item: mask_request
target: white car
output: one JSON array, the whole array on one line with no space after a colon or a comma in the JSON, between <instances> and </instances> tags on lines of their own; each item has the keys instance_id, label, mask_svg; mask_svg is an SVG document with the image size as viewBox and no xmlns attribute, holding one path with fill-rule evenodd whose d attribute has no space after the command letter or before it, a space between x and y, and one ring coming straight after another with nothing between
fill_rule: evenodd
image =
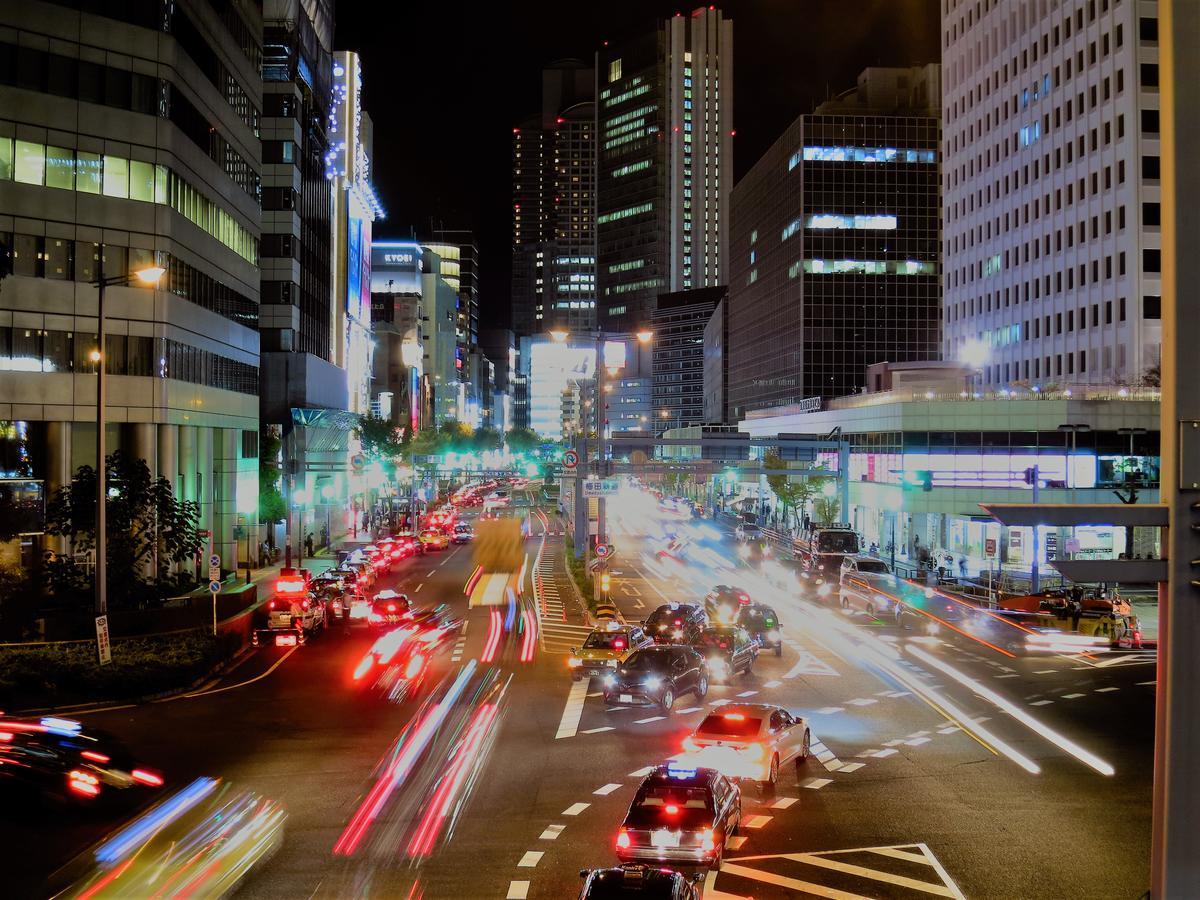
<instances>
[{"instance_id":1,"label":"white car","mask_svg":"<svg viewBox=\"0 0 1200 900\"><path fill-rule=\"evenodd\" d=\"M740 523L735 530L735 537L737 541L742 542L762 540L764 536L761 526L753 523Z\"/></svg>"},{"instance_id":2,"label":"white car","mask_svg":"<svg viewBox=\"0 0 1200 900\"><path fill-rule=\"evenodd\" d=\"M844 610L860 610L871 616L884 613L899 616L901 606L892 594L892 589L886 578L884 584L876 584L876 576L891 576L892 572L885 561L869 556L848 556L843 561L840 572L840 603Z\"/></svg>"},{"instance_id":3,"label":"white car","mask_svg":"<svg viewBox=\"0 0 1200 900\"><path fill-rule=\"evenodd\" d=\"M713 709L696 730L683 741L684 754L677 764L715 769L728 777L758 781L765 792L775 789L781 767L794 761L798 780L803 766L810 754L811 734L807 721L778 706L750 703L731 703Z\"/></svg>"}]
</instances>

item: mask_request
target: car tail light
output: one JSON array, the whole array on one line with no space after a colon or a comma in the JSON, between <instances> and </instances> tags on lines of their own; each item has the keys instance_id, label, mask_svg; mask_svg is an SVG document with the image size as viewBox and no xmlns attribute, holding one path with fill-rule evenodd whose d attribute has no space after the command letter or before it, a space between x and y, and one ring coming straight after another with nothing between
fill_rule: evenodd
<instances>
[{"instance_id":1,"label":"car tail light","mask_svg":"<svg viewBox=\"0 0 1200 900\"><path fill-rule=\"evenodd\" d=\"M705 828L702 833L701 838L701 850L705 852L711 852L715 850L715 842L712 828Z\"/></svg>"},{"instance_id":2,"label":"car tail light","mask_svg":"<svg viewBox=\"0 0 1200 900\"><path fill-rule=\"evenodd\" d=\"M668 804L664 807L666 814L671 815L676 815L679 813L679 809L678 805L674 804Z\"/></svg>"},{"instance_id":3,"label":"car tail light","mask_svg":"<svg viewBox=\"0 0 1200 900\"><path fill-rule=\"evenodd\" d=\"M68 777L68 787L74 792L84 796L95 796L99 794L99 780L89 773L79 770L70 770Z\"/></svg>"},{"instance_id":4,"label":"car tail light","mask_svg":"<svg viewBox=\"0 0 1200 900\"><path fill-rule=\"evenodd\" d=\"M622 829L619 833L617 838L616 845L618 849L628 849L631 845L631 840L630 836L626 830Z\"/></svg>"},{"instance_id":5,"label":"car tail light","mask_svg":"<svg viewBox=\"0 0 1200 900\"><path fill-rule=\"evenodd\" d=\"M614 648L618 650L623 649L625 645L623 640L614 640Z\"/></svg>"},{"instance_id":6,"label":"car tail light","mask_svg":"<svg viewBox=\"0 0 1200 900\"><path fill-rule=\"evenodd\" d=\"M390 612L395 612L396 608L395 604L391 603L389 603L386 609Z\"/></svg>"},{"instance_id":7,"label":"car tail light","mask_svg":"<svg viewBox=\"0 0 1200 900\"><path fill-rule=\"evenodd\" d=\"M158 787L163 785L164 781L162 777L156 773L147 770L139 769L134 769L131 774L134 780L146 785L151 786Z\"/></svg>"},{"instance_id":8,"label":"car tail light","mask_svg":"<svg viewBox=\"0 0 1200 900\"><path fill-rule=\"evenodd\" d=\"M88 760L100 763L106 763L110 761L110 757L106 755L89 750L81 751L81 757Z\"/></svg>"},{"instance_id":9,"label":"car tail light","mask_svg":"<svg viewBox=\"0 0 1200 900\"><path fill-rule=\"evenodd\" d=\"M13 734L9 732L0 732L0 743L7 743L13 741Z\"/></svg>"}]
</instances>

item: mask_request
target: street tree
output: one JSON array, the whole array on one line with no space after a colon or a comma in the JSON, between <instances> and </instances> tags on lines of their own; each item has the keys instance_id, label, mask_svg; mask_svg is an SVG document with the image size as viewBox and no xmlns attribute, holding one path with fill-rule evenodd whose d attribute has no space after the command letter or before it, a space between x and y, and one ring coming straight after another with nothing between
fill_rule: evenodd
<instances>
[{"instance_id":1,"label":"street tree","mask_svg":"<svg viewBox=\"0 0 1200 900\"><path fill-rule=\"evenodd\" d=\"M280 490L281 475L280 458L281 441L274 428L267 426L261 430L259 448L259 485L258 520L260 524L273 525L285 520L287 513L286 504ZM268 540L273 544L274 530L268 528Z\"/></svg>"},{"instance_id":2,"label":"street tree","mask_svg":"<svg viewBox=\"0 0 1200 900\"><path fill-rule=\"evenodd\" d=\"M177 499L169 480L152 476L145 460L131 457L118 450L106 458L106 474L109 494L106 500L108 596L113 607L132 606L162 594L163 589L175 589L192 583L191 576L172 572L173 566L192 560L202 547L198 530L199 504ZM90 466L79 467L71 483L57 490L47 506L46 533L67 538L75 552L95 551L96 471ZM48 569L55 591L69 594L87 590L92 578L62 559Z\"/></svg>"},{"instance_id":3,"label":"street tree","mask_svg":"<svg viewBox=\"0 0 1200 900\"><path fill-rule=\"evenodd\" d=\"M473 436L473 446L476 451L481 452L498 450L502 443L502 436L498 430L490 426L485 426L476 430Z\"/></svg>"},{"instance_id":4,"label":"street tree","mask_svg":"<svg viewBox=\"0 0 1200 900\"><path fill-rule=\"evenodd\" d=\"M514 454L521 453L528 453L537 448L542 442L540 437L532 429L524 428L509 429L505 436L505 443L509 452Z\"/></svg>"},{"instance_id":5,"label":"street tree","mask_svg":"<svg viewBox=\"0 0 1200 900\"><path fill-rule=\"evenodd\" d=\"M785 523L793 518L799 524L803 519L809 503L820 491L822 486L832 476L807 473L800 474L799 480L792 480L794 476L779 474L767 475L767 481L769 486L785 510ZM763 465L768 470L785 468L786 464L778 454L769 453L764 456Z\"/></svg>"},{"instance_id":6,"label":"street tree","mask_svg":"<svg viewBox=\"0 0 1200 900\"><path fill-rule=\"evenodd\" d=\"M374 415L361 415L355 429L364 454L372 459L384 462L393 462L403 457L408 449L403 430L387 419Z\"/></svg>"},{"instance_id":7,"label":"street tree","mask_svg":"<svg viewBox=\"0 0 1200 900\"><path fill-rule=\"evenodd\" d=\"M840 499L835 496L820 495L813 500L813 517L819 524L829 525L836 521L840 510Z\"/></svg>"}]
</instances>

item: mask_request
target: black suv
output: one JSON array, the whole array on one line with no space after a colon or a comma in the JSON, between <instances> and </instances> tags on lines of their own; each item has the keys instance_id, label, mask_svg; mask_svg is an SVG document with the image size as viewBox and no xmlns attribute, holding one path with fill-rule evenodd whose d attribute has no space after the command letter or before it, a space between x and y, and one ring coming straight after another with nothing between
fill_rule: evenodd
<instances>
[{"instance_id":1,"label":"black suv","mask_svg":"<svg viewBox=\"0 0 1200 900\"><path fill-rule=\"evenodd\" d=\"M712 626L704 630L693 646L704 656L710 676L715 680L727 681L740 672L746 674L750 673L758 654L758 644L752 639L745 629L739 626Z\"/></svg>"},{"instance_id":2,"label":"black suv","mask_svg":"<svg viewBox=\"0 0 1200 900\"><path fill-rule=\"evenodd\" d=\"M782 653L782 626L774 609L763 604L754 603L740 609L737 618L737 625L745 629L750 636L764 649L769 648L773 649L775 656L779 657Z\"/></svg>"},{"instance_id":3,"label":"black suv","mask_svg":"<svg viewBox=\"0 0 1200 900\"><path fill-rule=\"evenodd\" d=\"M652 646L635 651L616 669L615 674L606 677L603 686L605 702L611 705L658 705L665 711L670 711L677 697L690 691L699 699L706 697L709 680L703 657L692 648L680 646Z\"/></svg>"},{"instance_id":4,"label":"black suv","mask_svg":"<svg viewBox=\"0 0 1200 900\"><path fill-rule=\"evenodd\" d=\"M672 869L656 866L634 864L606 869L581 870L580 876L586 880L578 900L634 900L639 897L648 900L700 900L697 884L703 880L703 873L696 873L690 878Z\"/></svg>"},{"instance_id":5,"label":"black suv","mask_svg":"<svg viewBox=\"0 0 1200 900\"><path fill-rule=\"evenodd\" d=\"M691 644L707 625L707 617L703 608L696 604L668 603L657 608L643 623L646 633L658 644Z\"/></svg>"}]
</instances>

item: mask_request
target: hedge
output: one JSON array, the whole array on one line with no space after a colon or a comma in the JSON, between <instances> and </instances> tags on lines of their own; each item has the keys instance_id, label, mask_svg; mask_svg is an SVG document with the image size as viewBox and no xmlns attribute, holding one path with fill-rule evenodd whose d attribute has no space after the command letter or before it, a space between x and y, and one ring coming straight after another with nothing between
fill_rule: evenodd
<instances>
[{"instance_id":1,"label":"hedge","mask_svg":"<svg viewBox=\"0 0 1200 900\"><path fill-rule=\"evenodd\" d=\"M596 601L594 595L594 580L592 575L587 572L584 560L575 558L574 543L571 536L567 535L565 539L565 548L567 565L571 575L585 601L590 612L595 613L596 607Z\"/></svg>"},{"instance_id":2,"label":"hedge","mask_svg":"<svg viewBox=\"0 0 1200 900\"><path fill-rule=\"evenodd\" d=\"M103 700L129 700L188 687L236 652L240 645L240 637L230 634L215 638L200 631L192 631L119 640L112 645L112 662L104 667L97 664L95 644L89 642L0 647L0 709L15 709Z\"/></svg>"}]
</instances>

